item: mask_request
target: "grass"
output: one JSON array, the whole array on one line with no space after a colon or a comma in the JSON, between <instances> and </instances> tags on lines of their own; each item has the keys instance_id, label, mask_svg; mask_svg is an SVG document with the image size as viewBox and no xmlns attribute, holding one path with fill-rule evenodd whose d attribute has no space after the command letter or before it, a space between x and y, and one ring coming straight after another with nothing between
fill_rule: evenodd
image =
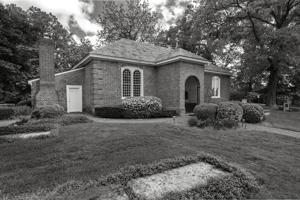
<instances>
[{"instance_id":1,"label":"grass","mask_svg":"<svg viewBox=\"0 0 300 200\"><path fill-rule=\"evenodd\" d=\"M62 127L58 136L45 139L18 140L12 143L0 143L0 187L3 194L19 194L44 189L51 190L59 184L72 180L78 180L82 181L89 180L115 172L120 168L127 165L146 164L162 159L188 155L194 155L200 152L205 152L219 156L228 161L236 163L249 170L258 178L259 182L264 184L269 193L265 195L269 198L300 198L299 186L300 168L300 140L293 138L267 133L250 131L223 131L188 129L165 124L138 124L134 125L122 124L110 124L90 123ZM266 196L257 196L261 198Z\"/></svg>"},{"instance_id":2,"label":"grass","mask_svg":"<svg viewBox=\"0 0 300 200\"><path fill-rule=\"evenodd\" d=\"M289 130L296 131L300 132L300 112L285 112L278 110L271 110L270 115L266 117L266 122L269 122L272 126L276 128L280 128Z\"/></svg>"}]
</instances>

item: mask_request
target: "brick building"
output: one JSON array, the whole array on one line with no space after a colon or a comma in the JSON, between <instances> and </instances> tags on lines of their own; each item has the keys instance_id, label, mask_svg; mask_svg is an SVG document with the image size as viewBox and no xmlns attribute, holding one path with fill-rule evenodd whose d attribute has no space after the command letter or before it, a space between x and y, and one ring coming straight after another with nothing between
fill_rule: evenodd
<instances>
[{"instance_id":1,"label":"brick building","mask_svg":"<svg viewBox=\"0 0 300 200\"><path fill-rule=\"evenodd\" d=\"M55 87L58 98L58 102L69 112L78 112L83 111L94 112L95 107L115 106L120 105L123 98L135 96L155 96L161 98L163 103L163 107L167 109L175 109L182 113L191 111L196 104L207 102L216 102L225 101L229 99L230 78L231 74L227 70L214 66L207 60L197 55L182 49L171 49L124 39L122 39L100 49L91 52L76 65L72 70L61 73L55 74ZM29 80L31 87L32 96L35 97L39 90L39 79Z\"/></svg>"}]
</instances>

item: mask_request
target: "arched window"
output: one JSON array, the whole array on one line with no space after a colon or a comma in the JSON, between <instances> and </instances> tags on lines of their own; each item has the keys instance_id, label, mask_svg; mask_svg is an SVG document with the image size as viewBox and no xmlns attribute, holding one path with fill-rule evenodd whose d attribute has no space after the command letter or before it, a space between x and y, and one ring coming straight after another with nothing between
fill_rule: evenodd
<instances>
[{"instance_id":1,"label":"arched window","mask_svg":"<svg viewBox=\"0 0 300 200\"><path fill-rule=\"evenodd\" d=\"M130 97L131 95L131 73L129 69L124 69L122 73L122 82L123 80L122 89L122 96L125 97Z\"/></svg>"},{"instance_id":2,"label":"arched window","mask_svg":"<svg viewBox=\"0 0 300 200\"><path fill-rule=\"evenodd\" d=\"M133 96L136 97L141 96L141 74L139 70L135 70L133 74Z\"/></svg>"},{"instance_id":3,"label":"arched window","mask_svg":"<svg viewBox=\"0 0 300 200\"><path fill-rule=\"evenodd\" d=\"M143 96L143 70L139 68L133 67L125 67L123 68L122 69L122 98L130 97L134 97Z\"/></svg>"},{"instance_id":4,"label":"arched window","mask_svg":"<svg viewBox=\"0 0 300 200\"><path fill-rule=\"evenodd\" d=\"M214 76L213 78L212 76L212 98L220 98L220 78L218 76Z\"/></svg>"}]
</instances>

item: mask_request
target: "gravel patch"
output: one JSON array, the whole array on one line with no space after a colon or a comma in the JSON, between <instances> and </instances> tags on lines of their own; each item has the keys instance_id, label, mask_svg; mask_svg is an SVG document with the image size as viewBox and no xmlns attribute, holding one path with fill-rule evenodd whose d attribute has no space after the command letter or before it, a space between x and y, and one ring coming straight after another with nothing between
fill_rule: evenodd
<instances>
[{"instance_id":1,"label":"gravel patch","mask_svg":"<svg viewBox=\"0 0 300 200\"><path fill-rule=\"evenodd\" d=\"M206 163L196 163L164 172L150 176L131 180L128 184L132 191L138 198L148 200L152 200L161 198L167 194L171 192L180 192L192 189L200 185L206 185L209 179L219 177L223 177L230 174L219 169L218 169L211 165Z\"/></svg>"}]
</instances>

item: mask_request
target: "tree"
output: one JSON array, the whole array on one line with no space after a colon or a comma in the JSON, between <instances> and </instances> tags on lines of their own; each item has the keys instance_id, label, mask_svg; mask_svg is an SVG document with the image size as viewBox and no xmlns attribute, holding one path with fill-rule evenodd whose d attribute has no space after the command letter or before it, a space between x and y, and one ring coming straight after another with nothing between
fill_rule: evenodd
<instances>
[{"instance_id":1,"label":"tree","mask_svg":"<svg viewBox=\"0 0 300 200\"><path fill-rule=\"evenodd\" d=\"M233 43L242 45L245 49L243 57L245 63L256 73L263 72L268 74L268 85L267 104L271 106L276 105L276 96L279 79L281 74L288 74L293 69L299 67L300 24L300 0L245 0L212 0L206 2L204 12L213 17L222 16L223 22L222 28L227 34L222 35L222 37L228 39Z\"/></svg>"},{"instance_id":2,"label":"tree","mask_svg":"<svg viewBox=\"0 0 300 200\"><path fill-rule=\"evenodd\" d=\"M62 26L54 15L44 12L38 8L32 7L25 11L18 7L12 4L3 6L0 2L0 68L1 72L0 81L0 101L15 103L30 96L30 88L27 83L29 79L37 77L39 69L37 44L40 38L46 34L55 42L55 71L59 72L68 70L92 49L91 43L83 39L81 44L77 44L72 38L72 33L70 33Z\"/></svg>"},{"instance_id":3,"label":"tree","mask_svg":"<svg viewBox=\"0 0 300 200\"><path fill-rule=\"evenodd\" d=\"M21 81L26 80L30 77L30 58L33 51L31 44L35 42L37 38L37 35L34 29L31 25L26 12L12 4L4 6L4 5L0 3L0 68L1 72L0 81L0 101L14 101L18 99L18 96L22 95L22 91L28 91L28 87L26 81Z\"/></svg>"},{"instance_id":4,"label":"tree","mask_svg":"<svg viewBox=\"0 0 300 200\"><path fill-rule=\"evenodd\" d=\"M98 23L102 26L103 30L99 31L98 35L100 40L104 40L104 42L110 42L118 40L124 38L133 40L146 41L153 41L154 36L157 32L158 17L156 12L152 12L147 1L135 0L127 0L126 2L122 2L110 1L105 2L103 13L99 15Z\"/></svg>"}]
</instances>

